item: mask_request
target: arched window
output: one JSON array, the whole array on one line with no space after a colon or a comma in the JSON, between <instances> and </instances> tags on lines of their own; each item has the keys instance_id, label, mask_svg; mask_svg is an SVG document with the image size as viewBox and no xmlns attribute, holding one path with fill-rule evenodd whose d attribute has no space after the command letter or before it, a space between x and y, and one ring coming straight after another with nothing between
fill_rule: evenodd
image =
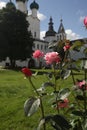
<instances>
[{"instance_id":1,"label":"arched window","mask_svg":"<svg viewBox=\"0 0 87 130\"><path fill-rule=\"evenodd\" d=\"M41 45L41 51L43 49L43 45Z\"/></svg>"},{"instance_id":2,"label":"arched window","mask_svg":"<svg viewBox=\"0 0 87 130\"><path fill-rule=\"evenodd\" d=\"M39 49L39 44L37 44L37 49Z\"/></svg>"},{"instance_id":3,"label":"arched window","mask_svg":"<svg viewBox=\"0 0 87 130\"><path fill-rule=\"evenodd\" d=\"M36 32L34 32L34 37L36 37Z\"/></svg>"}]
</instances>

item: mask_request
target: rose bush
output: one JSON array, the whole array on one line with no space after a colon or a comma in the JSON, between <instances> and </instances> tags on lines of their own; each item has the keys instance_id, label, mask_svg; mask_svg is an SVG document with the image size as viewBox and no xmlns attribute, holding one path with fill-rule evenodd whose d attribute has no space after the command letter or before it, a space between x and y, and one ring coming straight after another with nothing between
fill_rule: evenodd
<instances>
[{"instance_id":1,"label":"rose bush","mask_svg":"<svg viewBox=\"0 0 87 130\"><path fill-rule=\"evenodd\" d=\"M45 72L46 75L48 80L42 84L40 88L37 88L33 82L33 75L30 69L26 68L23 68L22 71L27 78L28 78L31 85L36 93L36 97L34 94L31 98L27 99L24 105L24 109L25 115L30 117L32 115L37 111L40 106L41 112L41 119L37 128L37 130L41 130L41 129L43 125L43 130L46 130L46 126L48 122L50 123L52 128L56 130L87 130L87 73L86 75L87 70L84 66L83 70L80 65L85 58L84 57L76 60L73 60L73 58L71 55L72 50L76 52L75 53L82 47L86 44L84 41L77 41L73 44L68 40L66 40L61 42L61 47L60 44L57 46L56 47L58 51L59 52L51 52L44 54L40 50L36 50L33 54L33 57L37 59L37 60L43 57L43 59L46 63L48 66L48 64L51 65L52 69L52 71L50 68L50 72ZM53 109L57 111L53 114L54 113L50 113L47 115L45 115L43 101L45 97L45 95L47 99L47 95L48 96L50 97L52 109ZM72 80L72 84L69 85L69 87L63 84L63 80L65 80L69 78L69 76ZM47 86L48 87L52 87L54 89L50 90L53 92L46 91ZM84 22L85 26L87 26L87 22L85 18ZM63 55L60 54L60 50L63 50ZM58 84L58 80L60 82L61 80L61 85ZM87 48L84 48L83 52L84 53L85 52L84 50ZM36 76L39 74L37 73L34 75ZM57 68L56 66L57 64Z\"/></svg>"}]
</instances>

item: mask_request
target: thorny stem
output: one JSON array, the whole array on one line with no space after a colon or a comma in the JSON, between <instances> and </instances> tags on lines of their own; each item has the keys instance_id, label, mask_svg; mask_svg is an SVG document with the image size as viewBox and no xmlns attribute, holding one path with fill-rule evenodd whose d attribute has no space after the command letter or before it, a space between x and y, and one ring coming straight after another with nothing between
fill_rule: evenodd
<instances>
[{"instance_id":1,"label":"thorny stem","mask_svg":"<svg viewBox=\"0 0 87 130\"><path fill-rule=\"evenodd\" d=\"M72 68L72 61L71 56L69 51L69 56L71 64L70 65L71 70L71 74L74 85L75 85L75 80Z\"/></svg>"},{"instance_id":2,"label":"thorny stem","mask_svg":"<svg viewBox=\"0 0 87 130\"><path fill-rule=\"evenodd\" d=\"M71 74L73 82L74 86L75 85L75 81L72 69L72 65L71 67Z\"/></svg>"},{"instance_id":3,"label":"thorny stem","mask_svg":"<svg viewBox=\"0 0 87 130\"><path fill-rule=\"evenodd\" d=\"M36 93L39 97L40 101L40 105L42 116L43 120L45 116L44 115L44 110L42 100L41 96L32 82L30 77L29 76L29 81L31 84ZM43 129L46 130L46 124L44 122L43 127Z\"/></svg>"},{"instance_id":4,"label":"thorny stem","mask_svg":"<svg viewBox=\"0 0 87 130\"><path fill-rule=\"evenodd\" d=\"M30 77L29 76L29 81L31 84L37 95L40 96L40 95L36 88L32 82Z\"/></svg>"},{"instance_id":5,"label":"thorny stem","mask_svg":"<svg viewBox=\"0 0 87 130\"><path fill-rule=\"evenodd\" d=\"M87 101L86 97L87 99L86 94L86 83L85 86L85 90L83 91L84 101L84 109L86 113L86 105ZM86 69L84 69L84 78L86 82ZM84 118L85 121L86 117L86 115Z\"/></svg>"},{"instance_id":6,"label":"thorny stem","mask_svg":"<svg viewBox=\"0 0 87 130\"><path fill-rule=\"evenodd\" d=\"M53 65L54 77L55 86L54 87L54 91L56 96L56 100L55 98L56 101L57 111L59 113L58 103L57 98L58 100L58 94L56 86L56 74L55 69L55 65Z\"/></svg>"},{"instance_id":7,"label":"thorny stem","mask_svg":"<svg viewBox=\"0 0 87 130\"><path fill-rule=\"evenodd\" d=\"M70 66L71 70L71 74L74 86L75 84L75 80L72 68L72 61L70 53L69 54L70 62L71 62ZM76 100L75 101L78 105L80 110L80 102L79 104L78 100ZM74 99L75 97L73 93Z\"/></svg>"}]
</instances>

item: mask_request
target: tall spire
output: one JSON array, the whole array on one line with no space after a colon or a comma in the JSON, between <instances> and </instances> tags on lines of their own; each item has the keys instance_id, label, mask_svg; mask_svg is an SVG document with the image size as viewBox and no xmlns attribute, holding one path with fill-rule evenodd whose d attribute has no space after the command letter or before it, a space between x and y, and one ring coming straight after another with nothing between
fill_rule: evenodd
<instances>
[{"instance_id":1,"label":"tall spire","mask_svg":"<svg viewBox=\"0 0 87 130\"><path fill-rule=\"evenodd\" d=\"M62 40L66 39L66 35L64 27L62 21L63 23L62 17L60 20L60 24L57 35L58 40Z\"/></svg>"},{"instance_id":2,"label":"tall spire","mask_svg":"<svg viewBox=\"0 0 87 130\"><path fill-rule=\"evenodd\" d=\"M53 27L52 17L50 17L49 28L50 31L53 31L54 30Z\"/></svg>"},{"instance_id":3,"label":"tall spire","mask_svg":"<svg viewBox=\"0 0 87 130\"><path fill-rule=\"evenodd\" d=\"M54 30L53 25L53 21L51 16L49 21L48 25L49 23L48 31L46 32L46 36L55 36L56 32Z\"/></svg>"},{"instance_id":4,"label":"tall spire","mask_svg":"<svg viewBox=\"0 0 87 130\"><path fill-rule=\"evenodd\" d=\"M65 33L65 31L62 21L63 21L61 17L60 21L60 25L58 31L58 33Z\"/></svg>"}]
</instances>

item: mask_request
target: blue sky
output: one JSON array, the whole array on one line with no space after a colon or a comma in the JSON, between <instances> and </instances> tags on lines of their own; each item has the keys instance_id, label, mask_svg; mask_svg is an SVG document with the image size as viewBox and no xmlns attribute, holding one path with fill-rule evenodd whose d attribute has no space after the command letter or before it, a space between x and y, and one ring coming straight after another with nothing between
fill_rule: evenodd
<instances>
[{"instance_id":1,"label":"blue sky","mask_svg":"<svg viewBox=\"0 0 87 130\"><path fill-rule=\"evenodd\" d=\"M41 26L41 39L44 35L45 31L49 30L48 29L48 25L50 16L53 18L54 28L54 29L57 33L60 24L60 20L62 17L63 21L63 24L67 34L68 39L72 40L73 39L83 38L87 37L87 31L84 26L83 21L84 17L87 16L87 0L36 0L36 1L39 5L38 16L41 21L40 28ZM0 0L0 9L3 5L4 6L6 5L4 4L10 0ZM34 0L29 0L28 5L28 9L30 13L29 5L30 7L30 5L33 1ZM11 1L15 3L15 0L13 0Z\"/></svg>"}]
</instances>

